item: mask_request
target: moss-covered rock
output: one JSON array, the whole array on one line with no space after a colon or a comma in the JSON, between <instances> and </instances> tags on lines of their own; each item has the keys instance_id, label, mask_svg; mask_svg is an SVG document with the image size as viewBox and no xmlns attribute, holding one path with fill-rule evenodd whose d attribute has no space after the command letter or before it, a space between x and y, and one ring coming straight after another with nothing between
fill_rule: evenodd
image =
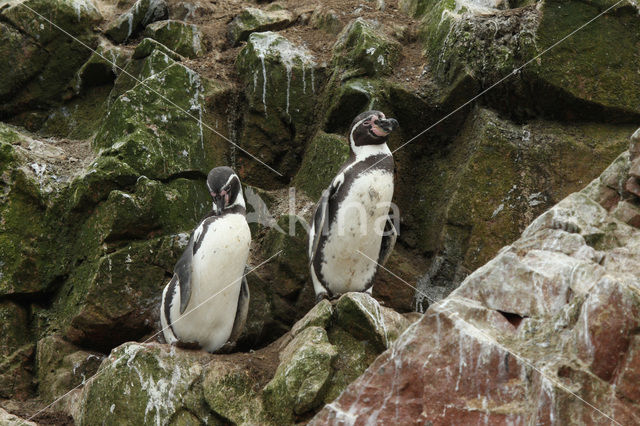
<instances>
[{"instance_id":1,"label":"moss-covered rock","mask_svg":"<svg viewBox=\"0 0 640 426\"><path fill-rule=\"evenodd\" d=\"M409 321L400 314L389 308L382 307L378 302L366 293L347 293L340 298L335 306L336 316L336 325L348 331L354 338L367 341L376 346L380 352L389 347L409 325Z\"/></svg>"},{"instance_id":2,"label":"moss-covered rock","mask_svg":"<svg viewBox=\"0 0 640 426\"><path fill-rule=\"evenodd\" d=\"M38 394L45 401L52 401L89 379L97 370L104 356L99 353L84 351L61 338L57 335L50 335L38 341L36 351L36 374L38 385Z\"/></svg>"},{"instance_id":3,"label":"moss-covered rock","mask_svg":"<svg viewBox=\"0 0 640 426\"><path fill-rule=\"evenodd\" d=\"M276 420L288 423L292 421L293 413L302 414L314 408L322 402L322 394L332 374L331 365L332 361L337 355L337 349L330 344L326 332L323 328L313 326L305 329L287 346L280 356L281 362L274 377L264 389L263 396L266 408Z\"/></svg>"},{"instance_id":4,"label":"moss-covered rock","mask_svg":"<svg viewBox=\"0 0 640 426\"><path fill-rule=\"evenodd\" d=\"M349 153L349 147L347 142L344 138L334 134L329 134L319 131L308 145L303 157L300 169L294 178L293 183L296 187L301 189L314 200L318 199L322 193L328 186L340 167L347 160Z\"/></svg>"},{"instance_id":5,"label":"moss-covered rock","mask_svg":"<svg viewBox=\"0 0 640 426\"><path fill-rule=\"evenodd\" d=\"M206 118L204 100L205 87L198 74L178 63L173 63L163 70L150 76L120 96L112 103L94 142L96 149L103 149L103 155L118 157L139 173L152 178L166 179L171 176L189 171L197 171L204 176L221 157L227 146L216 146L210 142L211 133L202 124ZM156 50L152 55L156 53L171 61L166 55ZM152 64L149 59L145 64Z\"/></svg>"},{"instance_id":6,"label":"moss-covered rock","mask_svg":"<svg viewBox=\"0 0 640 426\"><path fill-rule=\"evenodd\" d=\"M190 58L201 57L205 52L205 48L200 30L195 25L173 20L167 20L153 23L147 26L144 32L145 37L151 38L166 46L170 49L179 54Z\"/></svg>"},{"instance_id":7,"label":"moss-covered rock","mask_svg":"<svg viewBox=\"0 0 640 426\"><path fill-rule=\"evenodd\" d=\"M590 24L590 31L579 31L556 47L555 43L562 37L591 20L613 3L569 1L565 2L550 0L529 6L503 11L495 4L480 4L472 2L443 0L436 2L422 1L405 3L404 10L421 17L420 38L435 75L443 84L450 84L464 75L469 75L486 87L514 72L513 76L487 95L484 101L521 119L538 115L573 120L577 117L596 120L605 115L619 121L630 121L640 113L639 91L640 79L634 71L640 63L640 55L634 47L640 42L639 34L629 29L637 27L640 20L633 5L618 6L604 17ZM615 61L611 62L609 46L615 44L620 52ZM519 74L513 71L526 63L526 67ZM544 52L535 62L529 60Z\"/></svg>"},{"instance_id":8,"label":"moss-covered rock","mask_svg":"<svg viewBox=\"0 0 640 426\"><path fill-rule=\"evenodd\" d=\"M331 9L327 9L322 6L318 6L313 12L310 18L309 24L313 27L324 31L331 34L335 34L340 32L342 30L343 26L339 18L339 15L335 11Z\"/></svg>"},{"instance_id":9,"label":"moss-covered rock","mask_svg":"<svg viewBox=\"0 0 640 426\"><path fill-rule=\"evenodd\" d=\"M235 424L271 424L270 419L264 408L260 394L261 390L255 377L257 372L247 369L245 365L233 362L221 360L215 360L207 365L207 370L203 383L204 397L209 407L218 415Z\"/></svg>"},{"instance_id":10,"label":"moss-covered rock","mask_svg":"<svg viewBox=\"0 0 640 426\"><path fill-rule=\"evenodd\" d=\"M281 179L273 172L251 158L239 153L237 163L245 182L269 189L274 189L290 179L298 168L305 141L311 135L314 125L317 94L324 80L324 70L317 65L313 56L304 48L294 45L285 38L273 32L251 33L245 47L240 51L237 61L237 68L245 88L245 95L248 101L248 108L244 116L244 122L239 138L239 145L282 174Z\"/></svg>"},{"instance_id":11,"label":"moss-covered rock","mask_svg":"<svg viewBox=\"0 0 640 426\"><path fill-rule=\"evenodd\" d=\"M286 10L278 8L274 8L264 11L257 8L250 7L245 9L228 24L228 29L227 36L230 42L234 46L239 45L241 41L246 41L251 33L269 31L275 31L283 29L289 26L294 22L295 18L293 14Z\"/></svg>"},{"instance_id":12,"label":"moss-covered rock","mask_svg":"<svg viewBox=\"0 0 640 426\"><path fill-rule=\"evenodd\" d=\"M110 45L103 41L101 43L77 72L74 80L71 84L76 95L88 88L112 84L130 58L130 53L119 47Z\"/></svg>"},{"instance_id":13,"label":"moss-covered rock","mask_svg":"<svg viewBox=\"0 0 640 426\"><path fill-rule=\"evenodd\" d=\"M201 377L204 363L210 359L210 355L201 351L184 351L167 345L128 343L115 349L101 365L97 375L83 391L80 418L75 420L81 425L105 424L110 425L134 425L173 424L174 418L177 423L185 416L184 411L189 412L201 422L206 422L209 412L202 398Z\"/></svg>"},{"instance_id":14,"label":"moss-covered rock","mask_svg":"<svg viewBox=\"0 0 640 426\"><path fill-rule=\"evenodd\" d=\"M146 27L150 23L167 18L168 14L167 5L165 0L137 0L135 4L126 12L120 15L112 22L107 27L105 34L117 43L122 43Z\"/></svg>"},{"instance_id":15,"label":"moss-covered rock","mask_svg":"<svg viewBox=\"0 0 640 426\"><path fill-rule=\"evenodd\" d=\"M69 84L76 72L91 54L89 50L79 45L56 27L59 27L91 48L97 47L97 37L92 32L93 26L102 20L101 14L91 0L57 0L52 2L40 0L30 0L23 3L10 5L0 11L3 20L2 45L14 48L5 57L6 63L13 69L8 71L0 89L5 95L0 105L0 111L6 115L13 115L27 108L42 108L61 101L69 89ZM47 17L55 26L36 15Z\"/></svg>"},{"instance_id":16,"label":"moss-covered rock","mask_svg":"<svg viewBox=\"0 0 640 426\"><path fill-rule=\"evenodd\" d=\"M356 73L372 76L386 75L390 74L400 58L400 44L384 34L378 24L361 18L357 18L346 26L342 31L333 49L333 62L339 67L350 70Z\"/></svg>"},{"instance_id":17,"label":"moss-covered rock","mask_svg":"<svg viewBox=\"0 0 640 426\"><path fill-rule=\"evenodd\" d=\"M29 327L29 315L27 309L13 301L0 301L0 398L12 398L23 399L31 395L33 388L33 354L34 348L31 331Z\"/></svg>"},{"instance_id":18,"label":"moss-covered rock","mask_svg":"<svg viewBox=\"0 0 640 426\"><path fill-rule=\"evenodd\" d=\"M435 299L441 298L454 288L467 274L487 261L503 246L516 238L534 218L567 194L578 189L597 175L600 170L626 148L626 134L632 132L630 128L593 124L566 126L540 120L521 126L508 122L489 110L477 109L469 118L460 134L442 156L442 151L416 159L412 165L416 178L403 178L396 195L399 202L407 206L403 211L404 223L400 238L409 244L427 253L435 253L430 270L420 282L419 288Z\"/></svg>"}]
</instances>

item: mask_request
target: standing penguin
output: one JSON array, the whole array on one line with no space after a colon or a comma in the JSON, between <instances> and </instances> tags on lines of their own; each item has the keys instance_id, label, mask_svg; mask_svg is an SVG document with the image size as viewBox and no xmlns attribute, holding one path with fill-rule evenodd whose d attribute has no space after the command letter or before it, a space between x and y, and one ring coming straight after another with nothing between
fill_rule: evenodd
<instances>
[{"instance_id":1,"label":"standing penguin","mask_svg":"<svg viewBox=\"0 0 640 426\"><path fill-rule=\"evenodd\" d=\"M213 200L213 209L199 224L192 234L185 250L175 266L173 277L163 292L161 306L161 322L165 339L170 344L196 345L209 352L215 352L228 342L234 342L243 329L248 311L249 291L246 280L243 276L248 256L251 239L250 231L245 217L246 211L240 180L230 167L218 167L211 170L207 178L207 185Z\"/></svg>"},{"instance_id":2,"label":"standing penguin","mask_svg":"<svg viewBox=\"0 0 640 426\"><path fill-rule=\"evenodd\" d=\"M386 143L390 133L397 128L398 122L378 111L368 111L356 116L349 130L350 157L324 192L316 207L309 235L309 253L311 274L316 294L316 301L352 291L370 291L377 268L377 263L384 264L394 247L397 233L389 214L389 210L394 188L393 176L394 166L392 154Z\"/></svg>"}]
</instances>

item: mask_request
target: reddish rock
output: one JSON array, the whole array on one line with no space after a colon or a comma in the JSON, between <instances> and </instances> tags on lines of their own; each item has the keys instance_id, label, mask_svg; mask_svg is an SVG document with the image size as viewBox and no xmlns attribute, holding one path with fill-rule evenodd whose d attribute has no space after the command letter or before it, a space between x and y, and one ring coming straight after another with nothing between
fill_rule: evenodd
<instances>
[{"instance_id":1,"label":"reddish rock","mask_svg":"<svg viewBox=\"0 0 640 426\"><path fill-rule=\"evenodd\" d=\"M640 183L637 178L633 177L628 177L630 178L626 181L624 189L629 192L637 196L640 196Z\"/></svg>"},{"instance_id":2,"label":"reddish rock","mask_svg":"<svg viewBox=\"0 0 640 426\"><path fill-rule=\"evenodd\" d=\"M639 157L640 157L640 129L638 129L632 136L629 150L632 161L633 160Z\"/></svg>"},{"instance_id":3,"label":"reddish rock","mask_svg":"<svg viewBox=\"0 0 640 426\"><path fill-rule=\"evenodd\" d=\"M621 157L608 169L606 179L597 179L582 192L571 195L534 221L519 240L501 250L497 257L467 277L458 289L442 301L431 305L421 320L415 323L354 382L334 401L323 408L311 421L312 425L334 424L367 425L372 424L489 425L640 424L640 340L637 335L640 325L640 231L622 222L618 206L610 214L596 201L607 181L624 182L630 162L627 155Z\"/></svg>"},{"instance_id":4,"label":"reddish rock","mask_svg":"<svg viewBox=\"0 0 640 426\"><path fill-rule=\"evenodd\" d=\"M632 339L629 350L625 359L619 370L618 376L615 383L615 387L617 395L635 403L640 403L640 336L635 335Z\"/></svg>"},{"instance_id":5,"label":"reddish rock","mask_svg":"<svg viewBox=\"0 0 640 426\"><path fill-rule=\"evenodd\" d=\"M615 209L612 213L616 218L627 224L635 227L640 229L640 208L633 204L626 201L618 203Z\"/></svg>"}]
</instances>

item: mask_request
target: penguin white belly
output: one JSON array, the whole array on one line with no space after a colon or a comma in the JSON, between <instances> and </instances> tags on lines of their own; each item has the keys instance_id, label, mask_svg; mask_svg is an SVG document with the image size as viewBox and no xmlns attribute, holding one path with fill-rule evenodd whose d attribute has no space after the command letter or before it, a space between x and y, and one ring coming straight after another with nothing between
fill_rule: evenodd
<instances>
[{"instance_id":1,"label":"penguin white belly","mask_svg":"<svg viewBox=\"0 0 640 426\"><path fill-rule=\"evenodd\" d=\"M177 337L184 342L198 342L204 350L212 352L223 346L229 339L235 319L242 279L249 252L251 238L249 228L244 216L239 214L230 214L213 221L205 232L201 243L192 260L191 297L185 312L181 315L179 311L180 303L173 303L171 307L172 327Z\"/></svg>"},{"instance_id":2,"label":"penguin white belly","mask_svg":"<svg viewBox=\"0 0 640 426\"><path fill-rule=\"evenodd\" d=\"M356 178L351 185L346 196L340 205L335 220L331 225L323 250L323 260L321 264L321 273L330 290L334 293L345 293L351 291L363 291L375 273L377 265L372 259L377 261L381 245L382 237L393 193L393 174L383 170L373 170Z\"/></svg>"}]
</instances>

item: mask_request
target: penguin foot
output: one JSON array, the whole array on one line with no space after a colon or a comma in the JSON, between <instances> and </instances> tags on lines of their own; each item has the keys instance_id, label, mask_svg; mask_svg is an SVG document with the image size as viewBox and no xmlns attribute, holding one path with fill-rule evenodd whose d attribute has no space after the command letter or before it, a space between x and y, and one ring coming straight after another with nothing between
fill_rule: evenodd
<instances>
[{"instance_id":1,"label":"penguin foot","mask_svg":"<svg viewBox=\"0 0 640 426\"><path fill-rule=\"evenodd\" d=\"M315 304L317 304L321 302L323 300L330 300L330 299L329 295L325 292L323 292L316 295Z\"/></svg>"}]
</instances>

